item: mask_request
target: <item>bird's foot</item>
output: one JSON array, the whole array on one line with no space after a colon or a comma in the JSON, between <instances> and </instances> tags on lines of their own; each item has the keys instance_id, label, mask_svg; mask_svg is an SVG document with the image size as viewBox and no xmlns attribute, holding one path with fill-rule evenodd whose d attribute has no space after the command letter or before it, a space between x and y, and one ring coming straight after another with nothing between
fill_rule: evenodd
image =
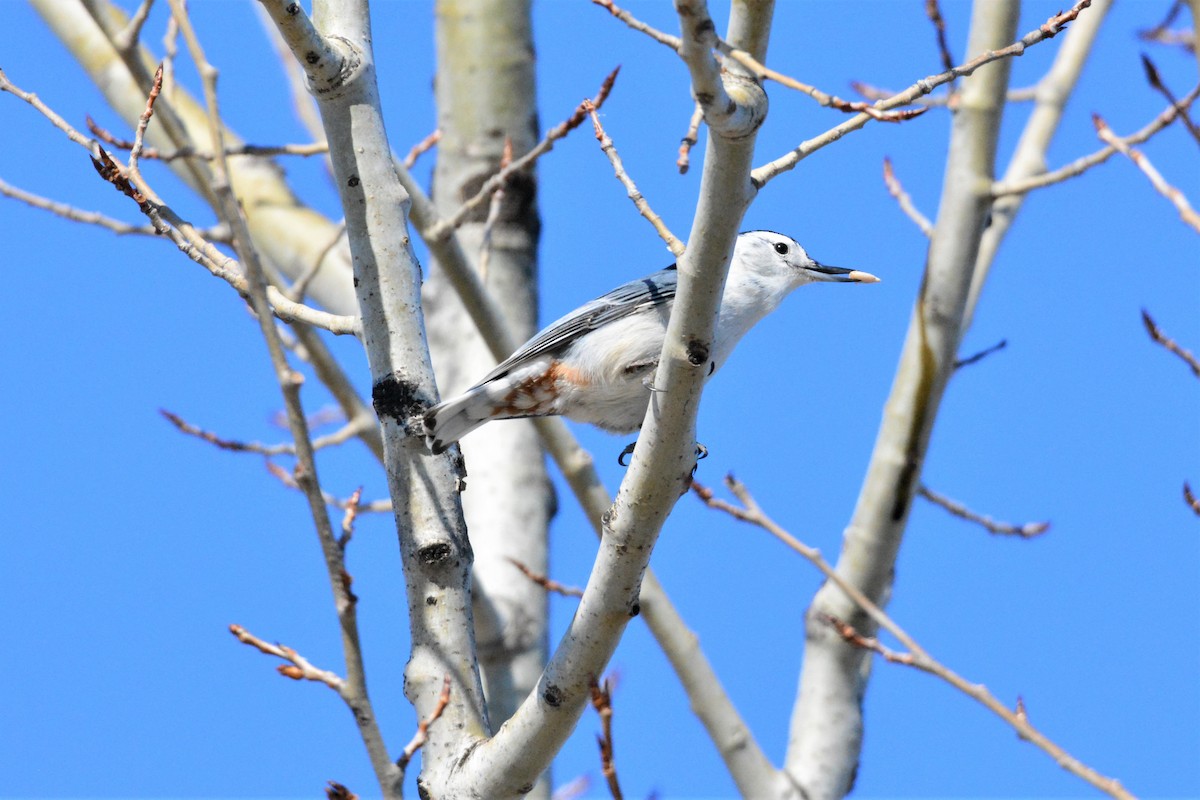
<instances>
[{"instance_id":1,"label":"bird's foot","mask_svg":"<svg viewBox=\"0 0 1200 800\"><path fill-rule=\"evenodd\" d=\"M630 464L625 458L632 455L637 444L636 440L626 446L618 456L618 465L626 467ZM709 456L707 448L702 444L696 442L695 449L695 457L697 462ZM695 471L695 467L693 467L693 472Z\"/></svg>"}]
</instances>

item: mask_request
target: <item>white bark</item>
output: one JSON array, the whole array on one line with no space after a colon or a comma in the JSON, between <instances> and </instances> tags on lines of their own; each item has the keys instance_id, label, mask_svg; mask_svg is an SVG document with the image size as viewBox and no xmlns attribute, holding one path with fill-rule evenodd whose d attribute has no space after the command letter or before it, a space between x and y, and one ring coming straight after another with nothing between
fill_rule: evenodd
<instances>
[{"instance_id":1,"label":"white bark","mask_svg":"<svg viewBox=\"0 0 1200 800\"><path fill-rule=\"evenodd\" d=\"M988 216L996 146L1007 87L1010 62L1006 59L984 66L963 82L960 103L954 118L942 196L924 278L864 485L845 537L837 573L882 606L890 590L894 565L940 401L954 364L976 259ZM825 621L830 614L867 633L874 629L868 617L836 586L827 582L818 592L806 616L806 646L785 766L810 798L839 798L851 790L862 741L862 701L870 666L870 654L845 642ZM970 54L999 49L1014 40L1019 7L1016 0L975 0L968 46Z\"/></svg>"},{"instance_id":2,"label":"white bark","mask_svg":"<svg viewBox=\"0 0 1200 800\"><path fill-rule=\"evenodd\" d=\"M476 635L490 718L495 726L507 719L534 687L546 660L547 591L524 577L508 559L516 559L541 575L548 572L547 533L554 500L536 430L525 420L481 427L461 444L469 475L462 502L475 555L473 582ZM529 3L506 0L441 0L436 12L438 128L443 132L438 146L433 199L440 217L450 217L500 166L506 138L511 140L514 158L528 152L539 139L535 98L535 68ZM505 188L499 216L492 230L486 286L502 312L508 329L519 339L529 338L537 329L537 284L536 251L539 223L536 205L536 179L532 171L516 175ZM444 271L432 268L423 290L430 346L442 397L458 394L488 372L497 362ZM477 266L488 207L484 205L457 230L458 243ZM537 793L548 796L548 784L543 783Z\"/></svg>"},{"instance_id":3,"label":"white bark","mask_svg":"<svg viewBox=\"0 0 1200 800\"><path fill-rule=\"evenodd\" d=\"M344 315L358 312L351 279L348 249L328 246L339 236L339 226L301 203L289 188L279 167L268 157L238 156L229 158L230 178L243 205L254 245L264 257L293 280L309 271L319 258L324 262L310 284L308 295L333 314ZM132 127L145 108L149 84L141 84L80 0L30 0L31 4L94 81L111 107ZM162 124L151 126L146 137L148 145L171 151L186 145L203 150L213 149L203 107L181 87L167 87L156 106L156 118L160 123L168 117L168 106L179 123L179 137L171 138ZM194 160L177 159L168 166L199 195L213 202L206 171L197 174ZM106 0L87 0L100 14L109 16L118 28L126 19L124 13ZM230 148L244 143L226 125L222 136ZM156 60L142 47L138 57L147 65Z\"/></svg>"},{"instance_id":4,"label":"white bark","mask_svg":"<svg viewBox=\"0 0 1200 800\"><path fill-rule=\"evenodd\" d=\"M405 691L420 717L431 716L445 675L451 679L450 701L438 723L431 726L424 750L422 781L437 786L473 742L490 734L475 662L470 597L471 550L454 487L457 477L451 456L430 457L423 444L421 414L433 403L434 387L419 299L420 268L411 250L406 224L409 199L396 174L385 135L375 75L366 0L317 3L314 12L315 31L287 0L262 1L306 71L325 126L336 182L342 198L376 408L384 435L385 466L399 537L408 593L412 655L405 673Z\"/></svg>"},{"instance_id":5,"label":"white bark","mask_svg":"<svg viewBox=\"0 0 1200 800\"><path fill-rule=\"evenodd\" d=\"M1051 68L1037 84L1035 106L1002 179L1006 183L1024 180L1046 171L1046 152L1059 125L1067 102L1081 73L1096 36L1112 5L1112 0L1093 0L1092 6L1069 27ZM969 328L977 304L999 246L1013 223L1026 195L1007 195L996 200L992 206L990 223L982 238L967 305L963 330Z\"/></svg>"},{"instance_id":6,"label":"white bark","mask_svg":"<svg viewBox=\"0 0 1200 800\"><path fill-rule=\"evenodd\" d=\"M698 207L688 249L679 262L680 284L656 378L656 386L633 460L615 503L604 520L604 534L590 580L570 626L546 668L535 695L526 700L495 737L472 751L450 792L457 797L518 797L547 765L578 720L587 700L589 680L601 673L630 618L638 613L639 588L654 542L667 515L682 492L695 461L694 423L701 389L708 370L715 316L733 244L743 214L754 193L749 177L755 130L736 129L737 138L727 139L722 129L711 131ZM761 31L770 26L770 2L735 6L734 15L751 19L730 24L733 31ZM755 105L752 113L726 109L723 119L735 121L765 117L765 94L743 88L741 76L735 76L737 100ZM702 4L691 4L679 15L684 26L701 19L698 27L684 32L702 34L707 13ZM744 44L765 46L765 37Z\"/></svg>"}]
</instances>

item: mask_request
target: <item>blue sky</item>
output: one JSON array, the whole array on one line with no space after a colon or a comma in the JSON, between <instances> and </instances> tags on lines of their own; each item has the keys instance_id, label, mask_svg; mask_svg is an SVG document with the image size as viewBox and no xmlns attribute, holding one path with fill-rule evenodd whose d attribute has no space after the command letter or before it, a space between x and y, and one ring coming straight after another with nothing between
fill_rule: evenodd
<instances>
[{"instance_id":1,"label":"blue sky","mask_svg":"<svg viewBox=\"0 0 1200 800\"><path fill-rule=\"evenodd\" d=\"M284 440L272 420L281 403L255 323L232 291L161 241L116 237L4 200L7 335L1 345L2 554L0 796L315 796L329 779L370 795L373 779L348 713L330 690L277 678L272 661L235 642L225 630L234 621L340 672L340 649L323 567L302 497L281 487L256 456L231 455L177 433L156 412L164 407L229 438ZM1079 179L1031 195L1000 253L963 354L1007 339L1007 349L964 371L949 386L924 472L928 485L996 518L1052 521L1048 534L1031 542L998 538L918 501L900 555L891 614L935 656L1012 704L1021 695L1035 724L1076 756L1146 797L1200 795L1200 523L1179 497L1184 479L1200 488L1198 385L1179 360L1148 341L1138 315L1144 307L1183 345L1200 350L1200 261L1197 237L1129 162L1116 158ZM749 336L705 393L698 433L710 452L697 477L712 486L734 471L778 522L833 557L857 496L922 270L927 242L886 193L879 172L887 155L920 209L934 217L950 120L939 110L899 126L871 124L768 185L743 224L790 233L821 261L875 272L880 285L805 287ZM820 581L814 570L765 535L682 498L651 562L768 754L781 760L803 642L802 615ZM686 235L700 177L678 175L673 160L690 111L685 70L672 54L588 4L551 0L535 8L541 126L557 124L618 63L623 69L603 119L638 186L677 235ZM856 796L1069 797L1093 793L973 702L927 675L879 662L866 697L867 733ZM671 260L655 233L634 212L589 131L579 130L539 163L544 320ZM848 98L852 79L898 89L939 70L933 32L918 3L780 1L768 61L778 69ZM731 797L733 786L644 626L634 622L614 657L617 761L627 797ZM1137 54L1148 51L1179 95L1198 80L1194 57L1134 38L1166 13L1167 2L1122 2L1110 15L1048 159L1056 167L1099 148L1089 115L1099 111L1120 134L1139 129L1166 105L1142 80ZM253 143L304 140L249 1L193 2L231 126ZM407 742L415 721L400 689L408 638L391 519L363 518L350 551L374 702L392 748ZM1 96L0 178L28 190L140 223L130 203L97 180L84 154L19 100ZM375 30L388 132L400 153L432 130L432 10L426 2L376 2ZM81 128L86 113L118 132L125 129L27 5L1 0L0 67ZM839 122L840 115L772 84L770 117L758 140L759 164ZM582 585L596 547L591 531L562 484L553 534L553 578ZM321 455L326 489L381 497L385 479L359 444ZM1158 168L1197 204L1197 144L1175 126L1144 147ZM598 780L589 796L604 797L589 712L555 766L560 782L588 772ZM336 218L341 213L318 160L285 162L303 200ZM623 440L578 428L612 491ZM149 178L172 204L201 223L212 219L167 172L150 166ZM1029 86L1048 66L1058 43L1037 45L1013 64L1013 86ZM969 4L944 1L952 52L963 61ZM1029 107L1013 106L1005 117L999 164L1006 163ZM635 14L667 30L675 25L669 3L629 3ZM333 343L365 392L370 381L356 342ZM1019 31L1039 26L1060 4L1028 2ZM573 600L554 600L552 641L570 618ZM304 395L313 411L330 402L313 380ZM158 8L146 33L157 47L164 19Z\"/></svg>"}]
</instances>

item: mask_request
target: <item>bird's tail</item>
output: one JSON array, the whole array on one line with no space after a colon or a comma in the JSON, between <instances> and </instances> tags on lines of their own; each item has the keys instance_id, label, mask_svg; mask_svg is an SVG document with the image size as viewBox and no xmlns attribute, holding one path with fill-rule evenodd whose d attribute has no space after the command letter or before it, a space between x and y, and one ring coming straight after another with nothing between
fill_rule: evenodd
<instances>
[{"instance_id":1,"label":"bird's tail","mask_svg":"<svg viewBox=\"0 0 1200 800\"><path fill-rule=\"evenodd\" d=\"M498 390L489 383L485 383L428 410L424 416L427 446L433 454L441 454L452 444L487 421L505 416L497 413L497 406L493 394Z\"/></svg>"}]
</instances>

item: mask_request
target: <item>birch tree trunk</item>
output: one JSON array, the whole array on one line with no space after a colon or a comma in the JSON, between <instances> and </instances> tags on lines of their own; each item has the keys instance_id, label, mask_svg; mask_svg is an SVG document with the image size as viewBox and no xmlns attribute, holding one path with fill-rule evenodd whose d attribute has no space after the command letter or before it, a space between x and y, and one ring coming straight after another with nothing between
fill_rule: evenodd
<instances>
[{"instance_id":1,"label":"birch tree trunk","mask_svg":"<svg viewBox=\"0 0 1200 800\"><path fill-rule=\"evenodd\" d=\"M837 573L882 606L891 592L894 566L941 398L951 374L964 325L966 306L980 244L989 218L996 148L1011 62L1003 60L985 66L964 80L958 109L955 113L937 223L928 252L926 270L876 444L852 520L845 533ZM851 623L857 630L874 633L870 618L833 583L825 582L806 614L806 643L797 701L793 714L785 767L811 798L840 798L852 790L862 741L862 701L870 671L870 653L846 643L826 621L831 616ZM1001 48L1014 39L1019 12L1017 0L975 0L967 52L978 53Z\"/></svg>"},{"instance_id":2,"label":"birch tree trunk","mask_svg":"<svg viewBox=\"0 0 1200 800\"><path fill-rule=\"evenodd\" d=\"M503 723L535 685L546 661L547 592L523 576L509 559L520 561L539 574L547 573L547 528L555 503L535 429L523 420L482 427L461 443L469 474L462 502L475 554L473 598L480 663L492 725ZM539 141L535 94L535 66L529 3L503 0L441 0L436 8L438 126L441 131L432 195L439 215L450 216L498 170L507 139L517 158ZM497 210L484 205L457 230L460 243L479 269L487 217L494 214L484 280L519 342L537 330L537 241L540 225L533 172L516 174L505 187ZM497 363L444 272L432 268L423 290L428 336L442 398L464 391Z\"/></svg>"}]
</instances>

